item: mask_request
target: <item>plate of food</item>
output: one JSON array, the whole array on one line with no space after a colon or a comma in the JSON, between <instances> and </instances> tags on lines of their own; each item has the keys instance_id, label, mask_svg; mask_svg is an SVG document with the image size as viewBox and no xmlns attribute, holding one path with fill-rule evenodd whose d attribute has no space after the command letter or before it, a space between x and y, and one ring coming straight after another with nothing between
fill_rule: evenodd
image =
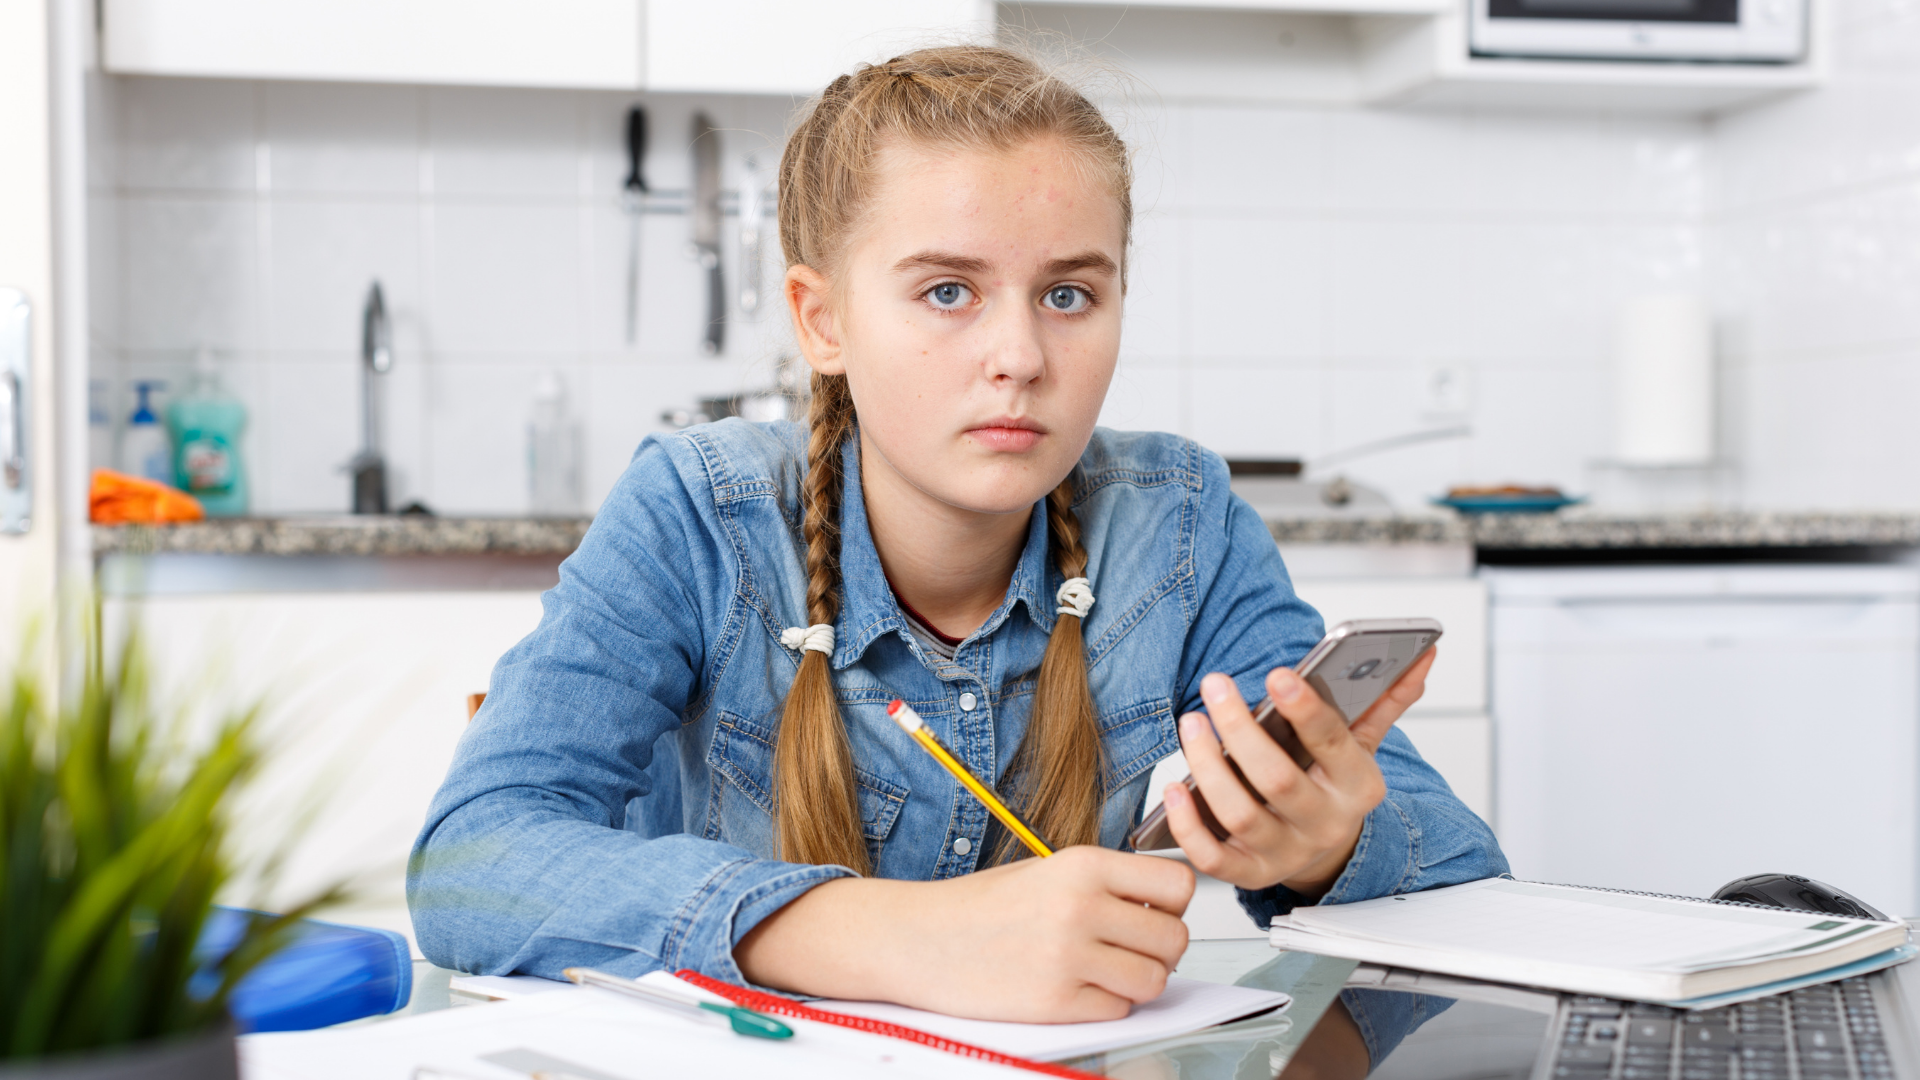
<instances>
[{"instance_id":1,"label":"plate of food","mask_svg":"<svg viewBox=\"0 0 1920 1080\"><path fill-rule=\"evenodd\" d=\"M1584 497L1570 497L1554 486L1535 487L1509 484L1493 486L1458 486L1450 488L1446 496L1430 500L1436 505L1446 506L1463 513L1543 513L1555 511L1563 507L1584 502Z\"/></svg>"}]
</instances>

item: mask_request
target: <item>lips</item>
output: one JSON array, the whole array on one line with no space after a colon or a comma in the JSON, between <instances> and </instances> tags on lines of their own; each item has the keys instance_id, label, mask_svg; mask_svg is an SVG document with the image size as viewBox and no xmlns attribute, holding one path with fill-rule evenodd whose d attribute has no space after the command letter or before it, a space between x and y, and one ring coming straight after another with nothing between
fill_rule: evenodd
<instances>
[{"instance_id":1,"label":"lips","mask_svg":"<svg viewBox=\"0 0 1920 1080\"><path fill-rule=\"evenodd\" d=\"M998 417L966 432L987 449L998 451L1017 452L1029 450L1047 434L1044 426L1028 418L1010 417Z\"/></svg>"}]
</instances>

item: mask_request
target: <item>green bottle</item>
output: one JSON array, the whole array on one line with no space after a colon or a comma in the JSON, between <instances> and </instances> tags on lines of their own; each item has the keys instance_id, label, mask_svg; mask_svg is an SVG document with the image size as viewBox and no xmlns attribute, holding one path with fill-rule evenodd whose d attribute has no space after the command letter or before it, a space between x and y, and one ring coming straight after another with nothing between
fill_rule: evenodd
<instances>
[{"instance_id":1,"label":"green bottle","mask_svg":"<svg viewBox=\"0 0 1920 1080\"><path fill-rule=\"evenodd\" d=\"M173 449L173 466L177 487L198 499L210 517L246 515L249 507L248 487L240 443L246 424L246 407L222 389L211 351L200 350L188 391L167 405L166 416Z\"/></svg>"}]
</instances>

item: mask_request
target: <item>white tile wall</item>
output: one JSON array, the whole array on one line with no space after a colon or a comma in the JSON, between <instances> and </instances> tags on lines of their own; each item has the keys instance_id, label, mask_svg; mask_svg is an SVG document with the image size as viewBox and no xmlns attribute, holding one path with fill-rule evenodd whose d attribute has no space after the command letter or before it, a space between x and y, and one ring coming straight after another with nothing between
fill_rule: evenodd
<instances>
[{"instance_id":1,"label":"white tile wall","mask_svg":"<svg viewBox=\"0 0 1920 1080\"><path fill-rule=\"evenodd\" d=\"M1920 447L1896 432L1912 406L1920 320L1920 9L1900 0L1854 0L1842 10L1833 87L1714 121L1601 115L1519 116L1408 113L1325 106L1127 103L1116 117L1138 149L1137 221L1122 357L1102 419L1116 426L1174 429L1236 456L1309 456L1464 418L1432 414L1422 387L1437 364L1468 377L1473 436L1354 461L1349 472L1412 507L1453 482L1545 481L1587 491L1608 448L1608 332L1614 306L1635 292L1708 288L1724 316L1726 441L1746 500L1766 506L1892 504L1920 500ZM628 223L618 201L625 95L126 78L108 81L95 110L93 311L115 378L181 374L195 346L215 348L254 414L249 444L260 511L341 510L348 488L339 467L356 449L358 311L368 280L382 279L397 333L386 437L397 494L447 512L513 513L525 507L523 433L531 387L544 370L562 373L584 428L588 501L598 502L663 409L765 381L788 336L778 309L735 320L723 358L701 358L702 279L688 258L685 216L644 217L639 344L621 339ZM792 106L785 98L653 96L649 179L661 189L688 185L688 118L700 107L726 128L726 167L736 179L750 150L770 169Z\"/></svg>"},{"instance_id":2,"label":"white tile wall","mask_svg":"<svg viewBox=\"0 0 1920 1080\"><path fill-rule=\"evenodd\" d=\"M1713 126L1707 261L1715 299L1730 327L1722 357L1732 418L1722 444L1740 464L1744 498L1759 506L1910 507L1920 502L1920 440L1913 436L1920 393L1920 6L1901 0L1844 0L1835 8L1835 73L1829 87L1724 119Z\"/></svg>"}]
</instances>

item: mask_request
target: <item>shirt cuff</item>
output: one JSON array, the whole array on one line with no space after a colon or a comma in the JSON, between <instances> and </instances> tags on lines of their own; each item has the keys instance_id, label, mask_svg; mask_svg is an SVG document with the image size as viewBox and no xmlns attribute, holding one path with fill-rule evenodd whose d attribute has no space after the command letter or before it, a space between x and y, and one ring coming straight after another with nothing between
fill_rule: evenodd
<instances>
[{"instance_id":1,"label":"shirt cuff","mask_svg":"<svg viewBox=\"0 0 1920 1080\"><path fill-rule=\"evenodd\" d=\"M1407 890L1415 869L1415 828L1390 796L1366 816L1354 853L1345 868L1318 903L1328 905L1359 901ZM1283 884L1257 890L1235 889L1242 907L1262 929L1268 929L1273 919L1300 906L1312 906L1312 902Z\"/></svg>"},{"instance_id":2,"label":"shirt cuff","mask_svg":"<svg viewBox=\"0 0 1920 1080\"><path fill-rule=\"evenodd\" d=\"M713 978L738 985L751 985L735 962L733 948L764 919L819 884L839 878L857 876L848 868L831 865L806 865L763 860L736 860L716 869L708 887L697 892L678 916L667 947L668 971L690 968Z\"/></svg>"}]
</instances>

